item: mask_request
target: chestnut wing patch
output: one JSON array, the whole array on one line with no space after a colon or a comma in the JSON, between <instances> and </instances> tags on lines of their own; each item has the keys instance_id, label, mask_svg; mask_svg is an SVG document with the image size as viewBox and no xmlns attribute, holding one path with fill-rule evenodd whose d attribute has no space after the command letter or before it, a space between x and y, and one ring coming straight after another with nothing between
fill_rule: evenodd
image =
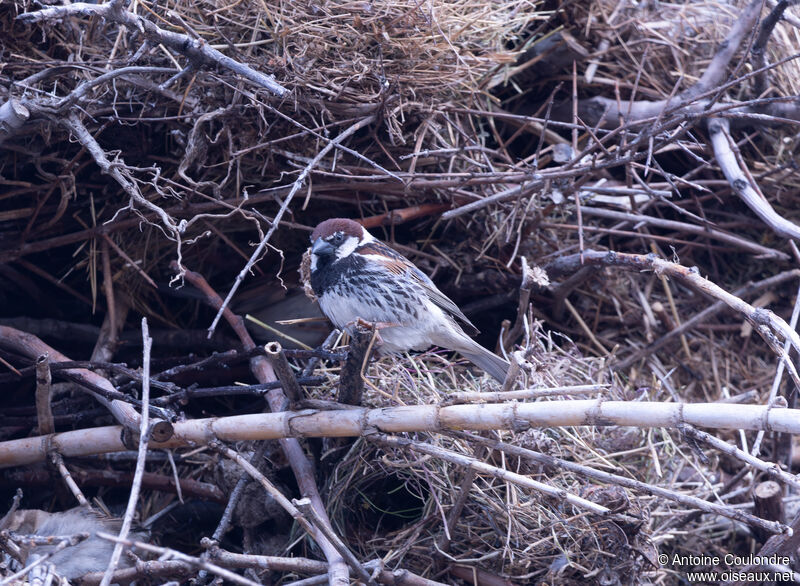
<instances>
[{"instance_id":1,"label":"chestnut wing patch","mask_svg":"<svg viewBox=\"0 0 800 586\"><path fill-rule=\"evenodd\" d=\"M410 263L407 259L389 247L379 242L371 242L358 247L355 252L365 256L369 256L371 260L380 264L387 271L394 275L403 275L407 270Z\"/></svg>"},{"instance_id":2,"label":"chestnut wing patch","mask_svg":"<svg viewBox=\"0 0 800 586\"><path fill-rule=\"evenodd\" d=\"M471 335L477 335L479 331L460 310L457 305L438 289L428 276L421 271L402 255L381 242L376 241L362 245L356 251L363 255L369 255L373 261L380 263L388 272L399 276L404 275L420 286L430 300L448 314L462 322L465 326L465 331Z\"/></svg>"}]
</instances>

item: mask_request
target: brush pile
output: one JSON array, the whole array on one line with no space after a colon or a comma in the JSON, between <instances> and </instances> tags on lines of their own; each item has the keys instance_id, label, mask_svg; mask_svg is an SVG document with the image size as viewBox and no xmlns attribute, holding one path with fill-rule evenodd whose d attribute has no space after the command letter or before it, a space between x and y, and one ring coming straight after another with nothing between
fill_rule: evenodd
<instances>
[{"instance_id":1,"label":"brush pile","mask_svg":"<svg viewBox=\"0 0 800 586\"><path fill-rule=\"evenodd\" d=\"M82 501L121 518L133 488L134 554L152 561L120 564L114 582L152 575L163 581L229 579L278 584L317 574L322 581L403 584L645 583L683 581L690 570L759 572L758 563L726 563L723 555L794 554L786 529L800 530L792 504L800 488L790 434L697 429L593 425L373 434L354 439L322 438L180 444L173 435L185 421L300 409L334 409L336 401L373 408L501 401L466 395L501 389L457 357L435 348L421 355L381 358L360 373L366 338L335 336L305 294L299 270L312 227L329 216L355 218L423 269L481 330L478 340L520 366L502 391L536 390L520 400L545 402L592 398L635 402L793 404L798 350L790 333L797 323L800 225L800 68L800 11L788 2L718 1L664 3L452 0L349 0L55 3L17 0L0 5L0 394L0 494L8 507L20 487L25 508L64 511ZM121 424L127 452L71 455L57 445L38 461L21 462L14 440L57 432L81 432ZM135 473L147 369L152 438L175 449L150 449L143 472ZM218 317L214 290L235 314L255 316L268 327ZM7 576L26 558L3 536ZM15 523L20 511L0 521L0 528L36 535L38 526ZM104 559L82 583L99 583L109 561ZM154 347L143 351L141 319L146 317ZM67 469L80 489L64 490ZM166 549L145 553L141 541Z\"/></svg>"}]
</instances>

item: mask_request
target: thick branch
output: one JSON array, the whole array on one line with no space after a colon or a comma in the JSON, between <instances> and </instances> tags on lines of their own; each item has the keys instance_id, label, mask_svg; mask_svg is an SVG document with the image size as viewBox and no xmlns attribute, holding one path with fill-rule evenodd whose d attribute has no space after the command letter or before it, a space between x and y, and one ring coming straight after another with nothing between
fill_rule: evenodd
<instances>
[{"instance_id":1,"label":"thick branch","mask_svg":"<svg viewBox=\"0 0 800 586\"><path fill-rule=\"evenodd\" d=\"M681 100L690 100L702 93L712 90L722 84L727 72L728 66L735 54L741 47L747 35L752 32L758 20L764 1L760 0L751 0L750 4L744 8L734 23L729 33L698 82L684 92L679 96Z\"/></svg>"},{"instance_id":2,"label":"thick branch","mask_svg":"<svg viewBox=\"0 0 800 586\"><path fill-rule=\"evenodd\" d=\"M730 135L730 125L728 120L723 118L710 118L708 124L711 142L717 162L734 191L754 213L776 233L784 237L793 239L800 240L800 227L779 215L759 192L755 188L751 179L740 166L732 146L733 141Z\"/></svg>"},{"instance_id":3,"label":"thick branch","mask_svg":"<svg viewBox=\"0 0 800 586\"><path fill-rule=\"evenodd\" d=\"M0 105L0 146L7 139L17 133L24 125L30 116L30 110L16 99L12 98Z\"/></svg>"},{"instance_id":4,"label":"thick branch","mask_svg":"<svg viewBox=\"0 0 800 586\"><path fill-rule=\"evenodd\" d=\"M313 469L302 447L296 439L288 436L281 438L281 446L292 469L303 496L309 498L320 517L330 527L330 522L315 482ZM247 351L254 349L255 344L245 327L242 318L224 306L223 301L200 274L187 270L184 277L204 293L209 304L219 312L233 328ZM312 536L319 545L329 563L329 578L331 586L349 584L349 572L343 559L331 542L319 531L312 528ZM273 369L265 356L254 356L250 362L251 370L256 378L262 383L276 382L277 378ZM267 402L274 414L279 414L285 407L287 400L280 387L267 392ZM170 268L176 269L178 265L174 261ZM273 230L279 225L276 219L273 226ZM204 443L214 438L205 438Z\"/></svg>"},{"instance_id":5,"label":"thick branch","mask_svg":"<svg viewBox=\"0 0 800 586\"><path fill-rule=\"evenodd\" d=\"M71 360L36 337L10 327L0 326L0 346L24 355L35 361L41 355L47 354L51 363L64 362ZM138 433L141 420L141 415L128 403L118 400L109 400L95 392L89 391L101 404L107 407L117 421L127 428ZM81 368L64 370L64 373L86 382L90 385L106 391L117 392L112 384L105 378L89 370ZM154 422L153 434L163 440L171 435L172 430L170 422L165 421Z\"/></svg>"},{"instance_id":6,"label":"thick branch","mask_svg":"<svg viewBox=\"0 0 800 586\"><path fill-rule=\"evenodd\" d=\"M768 73L765 69L767 64L766 55L766 47L769 39L775 27L780 20L785 10L791 3L787 0L781 0L777 4L766 18L762 21L759 33L751 49L754 69L760 69L765 70L756 77L754 85L754 95L761 95L766 91L768 82Z\"/></svg>"},{"instance_id":7,"label":"thick branch","mask_svg":"<svg viewBox=\"0 0 800 586\"><path fill-rule=\"evenodd\" d=\"M165 442L151 441L151 449L174 448L189 445L205 445L213 439L229 442L304 437L358 437L373 433L432 432L455 430L524 429L528 427L583 426L679 427L682 423L707 428L744 430L763 430L800 434L800 410L773 406L711 403L649 403L595 399L546 402L440 406L426 405L374 409L356 408L331 411L307 410L292 412L266 413L176 422L174 436ZM81 456L127 450L121 439L119 425L53 434L51 445L66 457ZM0 468L24 465L45 460L47 452L41 437L30 437L0 443Z\"/></svg>"}]
</instances>

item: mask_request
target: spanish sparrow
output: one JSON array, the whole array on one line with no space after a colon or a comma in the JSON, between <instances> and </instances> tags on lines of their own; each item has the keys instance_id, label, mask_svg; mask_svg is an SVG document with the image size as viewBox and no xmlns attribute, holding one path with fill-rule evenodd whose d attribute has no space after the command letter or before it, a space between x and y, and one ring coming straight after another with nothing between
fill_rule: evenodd
<instances>
[{"instance_id":1,"label":"spanish sparrow","mask_svg":"<svg viewBox=\"0 0 800 586\"><path fill-rule=\"evenodd\" d=\"M324 314L339 328L344 328L359 319L386 324L380 331L382 353L422 350L434 345L457 351L499 381L504 381L509 363L481 346L469 337L457 320L472 334L479 333L475 327L451 300L440 291L428 277L406 258L375 238L358 223L350 219L334 218L320 223L311 235L310 283Z\"/></svg>"}]
</instances>

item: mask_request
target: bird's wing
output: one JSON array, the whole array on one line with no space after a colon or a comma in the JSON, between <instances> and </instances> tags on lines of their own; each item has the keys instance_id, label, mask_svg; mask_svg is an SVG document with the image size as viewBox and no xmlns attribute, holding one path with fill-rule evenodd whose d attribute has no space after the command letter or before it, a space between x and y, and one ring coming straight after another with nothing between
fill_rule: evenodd
<instances>
[{"instance_id":1,"label":"bird's wing","mask_svg":"<svg viewBox=\"0 0 800 586\"><path fill-rule=\"evenodd\" d=\"M430 300L448 314L456 318L466 326L467 334L476 335L479 331L462 312L455 303L439 290L429 277L402 255L380 241L374 241L361 246L357 251L362 254L370 256L374 261L380 263L388 272L400 276L405 275L421 288Z\"/></svg>"}]
</instances>

